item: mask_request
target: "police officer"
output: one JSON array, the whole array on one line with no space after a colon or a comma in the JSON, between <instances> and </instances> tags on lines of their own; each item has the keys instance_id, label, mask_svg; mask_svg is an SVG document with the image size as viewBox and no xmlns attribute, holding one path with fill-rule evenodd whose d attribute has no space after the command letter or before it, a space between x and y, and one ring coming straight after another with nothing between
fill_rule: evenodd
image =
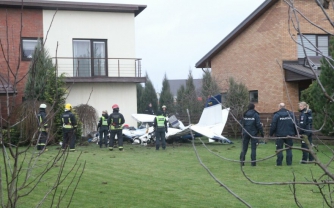
<instances>
[{"instance_id":1,"label":"police officer","mask_svg":"<svg viewBox=\"0 0 334 208\"><path fill-rule=\"evenodd\" d=\"M105 110L106 111L102 111L102 116L101 116L98 124L97 129L99 132L99 145L101 149L104 143L107 148L108 131L108 118L109 116L107 111Z\"/></svg>"},{"instance_id":2,"label":"police officer","mask_svg":"<svg viewBox=\"0 0 334 208\"><path fill-rule=\"evenodd\" d=\"M270 136L273 136L275 134L276 137L280 137L295 136L296 134L295 122L295 118L292 112L285 109L285 104L280 102L279 107L279 111L275 112L272 121L270 131ZM285 147L288 148L288 147L293 146L293 142L291 138L283 138L281 139L276 139L276 150L277 150L283 149L283 145L285 142ZM286 162L288 166L292 165L292 150L287 148L286 152ZM276 164L278 166L282 166L283 156L282 150L281 152L277 153L277 157Z\"/></svg>"},{"instance_id":3,"label":"police officer","mask_svg":"<svg viewBox=\"0 0 334 208\"><path fill-rule=\"evenodd\" d=\"M156 150L159 150L160 146L160 139L162 144L162 149L165 150L166 148L166 142L165 133L168 133L167 122L166 118L165 117L161 111L159 111L158 110L157 115L154 119L154 124L153 124L155 132L156 140Z\"/></svg>"},{"instance_id":4,"label":"police officer","mask_svg":"<svg viewBox=\"0 0 334 208\"><path fill-rule=\"evenodd\" d=\"M162 108L162 112L165 118L166 117L168 120L168 116L169 112L168 114L166 105L163 105Z\"/></svg>"},{"instance_id":5,"label":"police officer","mask_svg":"<svg viewBox=\"0 0 334 208\"><path fill-rule=\"evenodd\" d=\"M124 116L120 113L119 112L119 106L116 104L112 105L113 113L111 113L108 119L108 125L110 128L110 135L109 150L112 151L113 149L115 137L115 135L117 135L118 143L118 147L120 151L123 151L123 145L122 130L122 126L125 122Z\"/></svg>"},{"instance_id":6,"label":"police officer","mask_svg":"<svg viewBox=\"0 0 334 208\"><path fill-rule=\"evenodd\" d=\"M242 163L242 165L244 165L245 157L246 154L248 149L248 145L251 140L251 160L254 161L256 160L256 148L258 144L258 139L252 137L256 137L259 132L263 138L264 137L262 123L261 125L259 114L255 109L255 105L251 102L248 106L248 110L244 113L242 121L243 131L243 136L242 151L240 155L240 160ZM256 166L256 162L251 162L251 166Z\"/></svg>"},{"instance_id":7,"label":"police officer","mask_svg":"<svg viewBox=\"0 0 334 208\"><path fill-rule=\"evenodd\" d=\"M63 137L62 150L65 150L68 146L68 144L71 152L75 151L75 130L77 127L77 122L75 116L71 111L72 111L72 107L71 104L67 103L65 106L65 111L62 115L61 120L61 124L63 127Z\"/></svg>"},{"instance_id":8,"label":"police officer","mask_svg":"<svg viewBox=\"0 0 334 208\"><path fill-rule=\"evenodd\" d=\"M39 108L39 112L37 116L38 120L39 132L39 138L37 146L37 150L44 150L42 149L46 150L48 149L45 149L48 135L47 131L48 125L46 122L46 109L47 105L45 104L41 104Z\"/></svg>"},{"instance_id":9,"label":"police officer","mask_svg":"<svg viewBox=\"0 0 334 208\"><path fill-rule=\"evenodd\" d=\"M309 105L305 102L300 102L299 104L300 116L299 121L299 125L300 129L299 130L299 134L303 134L308 136L308 140L311 145L312 145L312 112L310 108L309 110ZM301 163L303 164L307 164L309 160L309 162L310 162L314 160L313 155L306 151L302 151L302 159ZM310 149L309 148L306 143L302 140L301 143L301 147L306 149Z\"/></svg>"},{"instance_id":10,"label":"police officer","mask_svg":"<svg viewBox=\"0 0 334 208\"><path fill-rule=\"evenodd\" d=\"M151 103L150 102L145 110L145 114L154 115L154 111Z\"/></svg>"}]
</instances>

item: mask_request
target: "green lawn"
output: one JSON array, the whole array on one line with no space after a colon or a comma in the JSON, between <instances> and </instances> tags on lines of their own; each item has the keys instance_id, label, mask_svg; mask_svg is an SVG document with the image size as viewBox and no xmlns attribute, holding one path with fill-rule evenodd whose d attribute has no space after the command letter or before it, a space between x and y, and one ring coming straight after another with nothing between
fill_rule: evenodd
<instances>
[{"instance_id":1,"label":"green lawn","mask_svg":"<svg viewBox=\"0 0 334 208\"><path fill-rule=\"evenodd\" d=\"M100 149L97 145L83 146L76 147L77 152L70 153L65 169L68 170L74 163L77 156L82 152L80 163L86 162L86 167L70 207L90 207L94 208L123 207L246 207L212 179L205 169L198 162L191 143L174 146L168 145L166 150L155 151L154 147L126 144L123 152L116 150L111 152L104 148ZM253 207L296 207L293 197L288 185L277 185L273 186L252 184L242 174L239 163L231 162L222 159L209 152L197 141L196 148L202 160L205 164L221 182L227 185L230 189ZM303 165L298 163L301 158L301 152L293 151L293 165L289 167L285 165L285 159L282 167L275 167L275 157L263 162L259 162L256 167L251 167L249 163L244 167L246 174L256 181L269 182L292 181L294 171L297 181L311 180L311 171L314 176L320 176L321 170L313 165ZM21 200L18 207L35 207L38 202L44 195L56 177L55 172L59 167L57 166L38 186L37 190ZM297 185L297 192L299 200L304 207L322 207L322 200L316 187L307 185ZM234 145L208 144L208 148L221 156L232 159L239 159L241 141L235 141ZM275 147L274 142L258 146L258 159L265 157L274 153ZM49 147L49 151L44 153L39 161L41 165L54 156L58 151L57 146ZM333 154L325 147L320 145L318 154L322 161L328 161L328 155ZM59 206L64 208L70 197L70 194L66 194L64 202ZM42 207L50 207L50 196ZM59 188L58 192L65 190L66 184L62 184ZM250 148L246 158L250 158ZM38 169L32 173L37 174Z\"/></svg>"}]
</instances>

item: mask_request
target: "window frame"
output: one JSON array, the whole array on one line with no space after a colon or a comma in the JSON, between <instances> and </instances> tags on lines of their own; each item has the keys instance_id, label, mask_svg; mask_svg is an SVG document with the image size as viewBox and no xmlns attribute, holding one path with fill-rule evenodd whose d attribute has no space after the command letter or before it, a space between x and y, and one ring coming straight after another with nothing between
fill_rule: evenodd
<instances>
[{"instance_id":1,"label":"window frame","mask_svg":"<svg viewBox=\"0 0 334 208\"><path fill-rule=\"evenodd\" d=\"M42 44L43 40L44 39L37 37L21 37L21 60L24 61L30 61L33 59L31 58L25 57L23 46L24 39L25 40L36 40L37 43L35 47L35 49L37 45L39 40L40 40ZM32 56L34 53L33 51Z\"/></svg>"},{"instance_id":2,"label":"window frame","mask_svg":"<svg viewBox=\"0 0 334 208\"><path fill-rule=\"evenodd\" d=\"M314 35L315 37L315 42L317 49L319 46L319 42L318 37L322 36L326 36L327 38L327 48L328 46L327 50L328 52L327 56L329 56L329 48L330 36L326 34L322 34L306 33L302 33L302 35ZM300 38L300 33L298 33L297 36L297 55L298 59L303 59L305 58L305 54L304 57L300 57L298 56L299 48L299 47L303 47L298 43L302 43L298 41L299 36ZM315 53L316 55L314 56L320 56L320 53L316 52Z\"/></svg>"},{"instance_id":3,"label":"window frame","mask_svg":"<svg viewBox=\"0 0 334 208\"><path fill-rule=\"evenodd\" d=\"M92 74L88 77L108 77L108 39L101 39L83 38L73 38L72 41L72 45L73 63L73 75L75 75L74 63L75 59L74 54L74 46L73 41L79 40L83 41L82 40L90 41L90 74ZM93 51L94 47L94 42L104 42L105 44L105 75L94 75L94 55Z\"/></svg>"},{"instance_id":4,"label":"window frame","mask_svg":"<svg viewBox=\"0 0 334 208\"><path fill-rule=\"evenodd\" d=\"M253 103L258 103L259 102L259 98L258 93L259 95L258 90L250 90L249 93L249 101ZM251 93L253 93L256 92L257 96L257 97L256 101L252 100L251 97Z\"/></svg>"}]
</instances>

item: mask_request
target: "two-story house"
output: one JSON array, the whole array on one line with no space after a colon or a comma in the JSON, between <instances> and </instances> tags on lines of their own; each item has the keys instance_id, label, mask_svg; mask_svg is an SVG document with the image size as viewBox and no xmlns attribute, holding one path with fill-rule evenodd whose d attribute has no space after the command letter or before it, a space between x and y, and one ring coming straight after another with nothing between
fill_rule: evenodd
<instances>
[{"instance_id":1,"label":"two-story house","mask_svg":"<svg viewBox=\"0 0 334 208\"><path fill-rule=\"evenodd\" d=\"M289 19L289 7L285 0L265 0L262 4L229 34L202 58L196 64L196 68L211 68L212 74L222 81L220 83L222 89L228 89L228 80L231 76L237 81L245 84L248 88L250 101L255 103L258 111L264 113L271 113L277 110L279 103L285 102L288 109L297 111L300 98L300 92L308 87L316 77L310 68L310 64L306 61L302 46L295 42L301 43L301 35L293 28L292 23ZM304 45L311 50L306 50L308 56L313 60L311 65L315 65L316 73L320 73L320 53L315 52L315 46L325 55L329 55L328 52L329 36L326 32L311 24L298 13L299 27L301 32L310 41L304 40ZM294 0L294 6L314 24L323 28L333 34L334 30L316 1L312 0ZM334 9L325 9L330 17L334 16ZM295 15L291 13L292 18Z\"/></svg>"},{"instance_id":2,"label":"two-story house","mask_svg":"<svg viewBox=\"0 0 334 208\"><path fill-rule=\"evenodd\" d=\"M131 118L131 114L137 112L136 83L145 82L146 78L141 76L141 58L136 58L135 49L135 17L145 9L145 5L98 3L33 0L23 0L23 8L21 0L0 0L0 39L5 44L7 37L6 31L9 32L10 42L9 47L18 48L21 44L21 59L19 75L24 79L17 85L17 100L22 101L25 76L28 70L31 58L35 47L40 40L45 41L45 46L58 69L58 74L65 73L68 90L66 101L74 106L87 103L95 108L100 115L103 109L111 113L111 106L117 103L120 107L120 111L124 114L126 122L132 125L136 125L135 121ZM0 56L1 73L5 72L5 61ZM13 53L13 58L19 57L19 53L17 48ZM22 12L22 33L20 34L21 10Z\"/></svg>"}]
</instances>

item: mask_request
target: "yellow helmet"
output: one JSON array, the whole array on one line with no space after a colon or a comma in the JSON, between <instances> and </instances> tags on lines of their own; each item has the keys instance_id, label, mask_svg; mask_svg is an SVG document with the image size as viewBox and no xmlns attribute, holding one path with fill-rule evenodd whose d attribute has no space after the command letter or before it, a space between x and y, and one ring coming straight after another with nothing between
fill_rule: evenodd
<instances>
[{"instance_id":1,"label":"yellow helmet","mask_svg":"<svg viewBox=\"0 0 334 208\"><path fill-rule=\"evenodd\" d=\"M65 110L72 110L72 105L68 103L65 105Z\"/></svg>"}]
</instances>

